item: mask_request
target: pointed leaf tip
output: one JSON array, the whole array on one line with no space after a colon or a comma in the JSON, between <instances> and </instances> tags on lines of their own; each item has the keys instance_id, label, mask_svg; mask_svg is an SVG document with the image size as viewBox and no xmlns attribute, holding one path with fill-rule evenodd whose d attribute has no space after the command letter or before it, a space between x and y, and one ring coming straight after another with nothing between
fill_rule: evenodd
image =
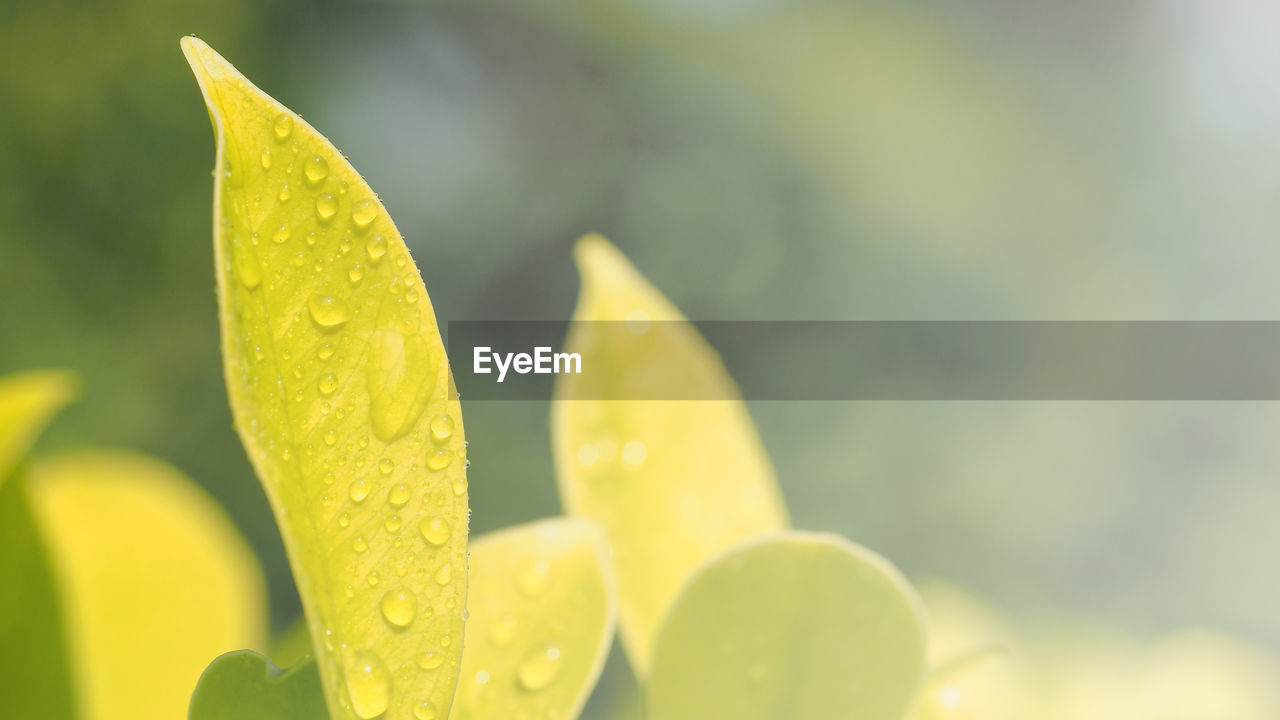
<instances>
[{"instance_id":1,"label":"pointed leaf tip","mask_svg":"<svg viewBox=\"0 0 1280 720\"><path fill-rule=\"evenodd\" d=\"M602 527L612 548L619 588L620 630L632 664L641 676L646 675L656 628L679 589L703 561L748 538L782 529L787 525L786 512L759 435L722 360L673 305L636 270L617 249L597 234L580 239L574 253L582 275L582 289L565 350L581 354L583 367L593 367L592 386L581 376L559 374L552 411L553 448L561 497L568 513L593 520ZM656 383L707 394L717 400L634 400ZM647 329L650 321L663 324L660 331L609 333L607 323L623 322Z\"/></svg>"}]
</instances>

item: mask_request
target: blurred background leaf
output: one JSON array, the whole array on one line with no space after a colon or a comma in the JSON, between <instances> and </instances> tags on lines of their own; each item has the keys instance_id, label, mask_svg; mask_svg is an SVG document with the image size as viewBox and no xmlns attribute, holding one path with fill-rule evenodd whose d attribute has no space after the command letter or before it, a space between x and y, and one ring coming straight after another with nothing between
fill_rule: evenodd
<instances>
[{"instance_id":1,"label":"blurred background leaf","mask_svg":"<svg viewBox=\"0 0 1280 720\"><path fill-rule=\"evenodd\" d=\"M56 605L63 614L82 720L166 720L184 715L195 684L211 658L236 649L264 647L267 622L264 583L258 562L222 510L207 494L171 466L143 456L119 451L82 450L40 459L32 464L29 486L33 515L48 546L58 590Z\"/></svg>"}]
</instances>

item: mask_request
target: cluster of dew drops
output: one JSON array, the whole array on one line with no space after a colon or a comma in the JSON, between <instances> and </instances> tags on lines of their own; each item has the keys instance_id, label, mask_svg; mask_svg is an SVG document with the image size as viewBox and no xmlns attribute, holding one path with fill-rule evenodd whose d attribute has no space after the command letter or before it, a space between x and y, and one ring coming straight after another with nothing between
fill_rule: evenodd
<instances>
[{"instance_id":1,"label":"cluster of dew drops","mask_svg":"<svg viewBox=\"0 0 1280 720\"><path fill-rule=\"evenodd\" d=\"M381 717L390 706L394 683L391 672L375 651L365 649L349 653L346 658L347 708L365 720ZM525 691L537 691L550 685L559 673L561 650L553 645L533 652L517 667L515 681ZM396 631L408 628L423 614L430 614L430 606L420 610L416 594L402 587L392 587L383 594L378 604L383 620ZM349 305L339 297L313 293L307 300L307 310L314 324L325 330L336 330L352 319ZM429 434L435 444L425 457L426 468L441 472L451 464L454 455L446 445L454 433L454 420L447 414L439 414L429 422ZM443 516L427 515L418 523L418 532L433 550L445 546L454 530ZM403 522L397 512L411 500L412 490L402 482L391 487L386 500L394 511L383 523L389 533L399 532ZM548 562L535 559L520 576L520 586L529 596L540 594L547 584ZM318 191L330 175L326 159L315 155L303 163L301 177L307 187ZM440 652L422 651L412 661L424 672L441 668L453 639L446 633L439 638ZM378 215L377 201L370 199L354 204L350 220L357 231L367 230ZM332 222L339 210L339 200L331 191L317 194L314 213L321 224ZM508 613L490 625L490 638L495 645L505 645L515 634L516 618ZM249 291L261 284L261 268L252 255L233 269ZM339 380L331 373L324 373L317 382L324 415L332 411L329 400L339 389ZM388 253L388 242L376 233L367 239L364 249L369 263L379 263ZM272 135L282 144L293 134L293 117L281 112L271 123ZM373 487L363 476L352 482L346 494L355 505L366 501ZM442 716L428 699L411 705L416 720L437 720ZM452 565L446 561L434 574L434 581L442 587L452 582ZM269 235L273 244L284 245L292 237L287 223ZM365 267L357 261L348 268L347 279L354 285L362 281ZM396 466L389 457L378 461L379 474L390 477ZM476 688L489 684L490 671L482 669L473 676ZM332 343L324 342L316 354L324 362L334 355ZM274 161L268 148L259 155L262 170L270 170ZM418 299L407 277L404 284L404 301L411 304ZM360 535L351 544L357 554L368 551L368 542ZM284 204L292 198L287 182L282 185L276 200ZM326 447L336 445L337 437L332 429L321 438ZM324 641L330 652L335 650L332 631L326 631ZM350 516L343 511L336 521L343 528L350 526ZM465 478L454 483L454 494L466 493ZM351 238L342 239L340 249L345 255L351 248ZM306 264L305 255L299 252L293 264L299 268ZM365 578L370 587L380 582L374 571ZM304 238L309 247L317 243L314 231ZM348 410L340 405L335 409L339 420ZM266 357L261 347L253 352L259 361ZM326 486L334 482L333 472L325 473ZM339 196L347 193L345 181L337 188ZM407 265L407 258L397 258L398 267ZM368 437L360 439L360 447L367 447ZM256 232L250 240L256 246L259 240ZM315 267L317 272L323 268L320 260ZM288 461L288 448L281 455ZM348 585L349 597L355 589Z\"/></svg>"},{"instance_id":2,"label":"cluster of dew drops","mask_svg":"<svg viewBox=\"0 0 1280 720\"><path fill-rule=\"evenodd\" d=\"M345 654L345 675L349 702L342 703L362 719L382 717L390 705L393 688L392 674L375 651L363 648ZM383 619L392 629L405 630L420 617L432 614L429 605L420 611L417 594L403 587L392 587L383 594L378 604ZM339 297L315 293L307 299L306 307L312 321L324 331L337 331L353 317L349 304ZM429 422L429 434L434 445L427 451L424 462L429 471L443 471L452 463L454 454L447 446L454 433L454 419L442 413ZM432 550L447 545L454 530L446 518L428 514L418 523L418 533ZM236 247L236 261L231 268L244 286L252 292L263 282L259 261L246 248ZM397 533L404 524L397 512L410 502L413 492L407 484L399 483L391 488L386 499L393 511L384 524L389 533ZM329 176L328 162L317 154L302 163L301 181L313 191L321 190ZM331 373L323 373L317 383L323 414L335 412L339 420L352 409L339 404L333 409L330 400L339 390L339 380ZM350 221L357 233L368 230L380 211L375 199L366 199L353 205ZM453 639L447 633L439 638L440 652L420 652L414 661L424 672L440 668ZM315 216L322 225L333 221L339 210L339 199L331 192L318 192L315 201ZM388 240L378 233L367 238L364 249L368 263L380 263L389 252ZM293 133L293 117L281 112L270 125L277 144L287 142ZM366 501L374 488L367 478L361 476L351 483L346 494L354 505ZM419 299L408 275L401 284L392 280L391 292L403 292L403 300L411 305ZM417 720L435 720L439 715L429 700L413 705ZM453 582L451 562L444 562L434 574L434 581L443 587ZM268 235L272 243L281 247L293 237L286 223ZM359 262L351 264L345 275L354 286L364 278L364 266ZM385 457L376 464L381 476L388 477L395 471L395 462ZM323 342L316 351L320 361L328 361L335 353L332 343ZM270 170L274 162L270 148L262 150L259 159L263 171ZM290 201L292 194L288 183L283 183L276 199L282 204ZM358 535L351 544L357 555L368 550L368 542ZM332 429L323 434L323 444L333 447L338 437ZM466 493L466 479L456 480L452 490L457 496ZM324 642L330 653L336 650L331 629L325 631ZM343 237L339 248L344 255L352 249L351 237ZM352 523L348 512L338 514L337 523L344 528ZM372 571L365 579L371 587L379 583L378 573ZM261 347L254 348L254 357L261 362L267 354ZM300 268L308 261L301 251L293 263ZM395 262L401 270L409 264L403 253ZM312 247L317 241L314 231L303 240ZM347 183L341 182L336 189L340 196L348 192ZM333 472L324 475L325 485L334 484ZM290 449L281 450L282 460L290 461ZM260 242L257 232L249 240L254 247ZM354 460L357 470L365 465L363 458ZM402 563L395 572L402 576L407 570ZM294 372L299 380L304 376L300 365ZM315 263L316 272L323 270L323 259ZM359 441L360 447L368 447L367 435ZM348 586L348 597L354 595L354 586ZM293 143L293 153L298 153L297 141ZM281 356L288 361L287 350ZM298 391L299 401L305 393Z\"/></svg>"}]
</instances>

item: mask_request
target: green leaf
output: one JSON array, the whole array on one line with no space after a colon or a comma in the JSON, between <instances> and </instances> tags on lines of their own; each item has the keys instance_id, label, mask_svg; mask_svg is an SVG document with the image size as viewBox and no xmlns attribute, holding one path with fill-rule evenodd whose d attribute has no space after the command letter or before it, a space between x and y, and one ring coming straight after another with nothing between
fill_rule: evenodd
<instances>
[{"instance_id":1,"label":"green leaf","mask_svg":"<svg viewBox=\"0 0 1280 720\"><path fill-rule=\"evenodd\" d=\"M320 678L313 658L307 657L286 671L280 669L263 656L253 651L241 650L226 653L215 659L202 674L191 699L187 720L328 720Z\"/></svg>"},{"instance_id":2,"label":"green leaf","mask_svg":"<svg viewBox=\"0 0 1280 720\"><path fill-rule=\"evenodd\" d=\"M710 563L693 578L672 609L658 636L648 692L651 720L703 720L714 717L741 720L829 720L840 717L861 720L898 720L908 705L924 670L924 628L919 601L906 581L883 559L836 536L794 532L776 535L739 547Z\"/></svg>"},{"instance_id":3,"label":"green leaf","mask_svg":"<svg viewBox=\"0 0 1280 720\"><path fill-rule=\"evenodd\" d=\"M82 450L39 460L31 465L28 484L33 513L47 543L61 595L59 604L66 620L81 701L95 719L170 720L184 713L193 687L210 658L241 647L262 647L267 619L265 583L255 555L226 514L209 495L172 466L133 453Z\"/></svg>"},{"instance_id":4,"label":"green leaf","mask_svg":"<svg viewBox=\"0 0 1280 720\"><path fill-rule=\"evenodd\" d=\"M753 423L718 355L690 325L673 323L685 318L603 238L589 235L575 250L584 283L565 351L581 353L583 367L591 367L594 386L586 389L575 375L559 375L552 415L554 455L562 500L569 513L591 519L602 527L612 548L619 586L621 634L633 666L641 676L646 676L656 630L679 589L704 561L749 538L786 528L787 518L771 467ZM630 400L636 387L656 380L660 382L682 382L726 400L670 401ZM625 342L628 333L596 332L600 321L634 322L638 329L667 320L663 334L634 346ZM581 399L592 397L624 398L616 400Z\"/></svg>"},{"instance_id":5,"label":"green leaf","mask_svg":"<svg viewBox=\"0 0 1280 720\"><path fill-rule=\"evenodd\" d=\"M33 372L0 379L0 692L6 716L47 718L53 720L75 718L77 698L57 587L45 544L31 512L26 479L14 470L27 450L54 413L69 402L75 391L75 377L61 372Z\"/></svg>"},{"instance_id":6,"label":"green leaf","mask_svg":"<svg viewBox=\"0 0 1280 720\"><path fill-rule=\"evenodd\" d=\"M187 37L181 42L209 107L217 139L214 199L214 245L225 373L235 424L276 515L309 626L328 705L333 718L408 718L413 708L449 708L457 678L466 590L467 483L461 415L431 303L400 235L371 189L327 140L291 111L262 92L201 41ZM447 661L427 670L415 659L434 652Z\"/></svg>"},{"instance_id":7,"label":"green leaf","mask_svg":"<svg viewBox=\"0 0 1280 720\"><path fill-rule=\"evenodd\" d=\"M608 563L608 549L594 525L578 519L558 518L515 527L475 539L471 554L471 597L461 682L450 720L508 720L518 718L537 718L541 720L572 720L578 716L601 671L612 640L616 608L612 575Z\"/></svg>"}]
</instances>

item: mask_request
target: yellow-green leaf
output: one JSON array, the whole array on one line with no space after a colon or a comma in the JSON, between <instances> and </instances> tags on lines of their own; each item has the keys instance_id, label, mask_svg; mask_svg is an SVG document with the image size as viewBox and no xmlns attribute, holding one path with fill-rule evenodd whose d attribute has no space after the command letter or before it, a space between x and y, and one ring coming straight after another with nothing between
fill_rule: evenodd
<instances>
[{"instance_id":1,"label":"yellow-green leaf","mask_svg":"<svg viewBox=\"0 0 1280 720\"><path fill-rule=\"evenodd\" d=\"M929 636L928 654L930 673L907 716L909 720L1026 720L1033 717L1028 666L1021 644L995 613L961 590L938 580L916 582L928 616Z\"/></svg>"},{"instance_id":2,"label":"yellow-green leaf","mask_svg":"<svg viewBox=\"0 0 1280 720\"><path fill-rule=\"evenodd\" d=\"M33 371L0 378L0 483L3 483L53 415L70 401L78 391L79 380L70 372L54 371Z\"/></svg>"},{"instance_id":3,"label":"yellow-green leaf","mask_svg":"<svg viewBox=\"0 0 1280 720\"><path fill-rule=\"evenodd\" d=\"M256 558L221 508L194 483L169 466L141 456L116 452L83 451L40 461L31 466L30 490L33 509L54 561L82 705L82 717L91 720L170 720L183 716L196 681L212 657L243 647L261 647L265 640L266 602L264 583Z\"/></svg>"},{"instance_id":4,"label":"yellow-green leaf","mask_svg":"<svg viewBox=\"0 0 1280 720\"><path fill-rule=\"evenodd\" d=\"M922 612L914 591L893 567L877 556L836 536L791 532L749 543L715 560L698 573L681 594L662 627L656 643L648 695L651 720L704 720L711 717L741 720L829 720L840 717L861 720L899 720L912 697L924 669L924 634Z\"/></svg>"},{"instance_id":5,"label":"yellow-green leaf","mask_svg":"<svg viewBox=\"0 0 1280 720\"><path fill-rule=\"evenodd\" d=\"M1185 629L1143 644L1115 630L1087 623L1060 623L1049 636L1037 638L1035 660L1044 682L1036 688L1036 717L1046 720L1073 720L1096 717L1121 718L1128 720L1198 720L1205 717L1226 720L1256 720L1280 717L1280 660L1263 650L1226 635L1205 629Z\"/></svg>"},{"instance_id":6,"label":"yellow-green leaf","mask_svg":"<svg viewBox=\"0 0 1280 720\"><path fill-rule=\"evenodd\" d=\"M47 547L31 509L27 479L14 469L46 423L74 395L75 379L67 373L44 371L0 378L0 696L6 716L69 720L76 716L77 701L72 664L66 640L67 630L60 608L61 589L57 586Z\"/></svg>"},{"instance_id":7,"label":"yellow-green leaf","mask_svg":"<svg viewBox=\"0 0 1280 720\"><path fill-rule=\"evenodd\" d=\"M182 44L208 104L217 137L214 240L225 372L235 422L280 527L311 632L328 705L334 718L406 718L428 706L446 712L456 684L466 586L467 487L460 411L430 300L402 239L372 190L329 142L294 113L258 89L200 40L186 37ZM447 658L441 666L424 669L416 659L432 652Z\"/></svg>"},{"instance_id":8,"label":"yellow-green leaf","mask_svg":"<svg viewBox=\"0 0 1280 720\"><path fill-rule=\"evenodd\" d=\"M619 588L621 634L633 665L642 676L647 672L655 631L680 587L704 560L750 537L784 528L788 522L771 467L753 423L718 355L683 317L611 244L596 235L580 240L575 254L584 283L565 351L580 353L594 385L589 390L579 385L575 375L560 375L552 413L554 454L562 500L568 512L598 522L612 547ZM718 399L701 401L635 400L639 388L654 382L680 383ZM663 322L661 338L632 346L622 332L598 331L601 321L628 322L638 330Z\"/></svg>"},{"instance_id":9,"label":"yellow-green leaf","mask_svg":"<svg viewBox=\"0 0 1280 720\"><path fill-rule=\"evenodd\" d=\"M462 661L462 681L450 720L508 720L519 718L570 720L576 718L597 680L611 644L615 614L614 588L604 540L592 524L578 519L557 518L520 526L477 538L471 550L472 587L466 643Z\"/></svg>"}]
</instances>

